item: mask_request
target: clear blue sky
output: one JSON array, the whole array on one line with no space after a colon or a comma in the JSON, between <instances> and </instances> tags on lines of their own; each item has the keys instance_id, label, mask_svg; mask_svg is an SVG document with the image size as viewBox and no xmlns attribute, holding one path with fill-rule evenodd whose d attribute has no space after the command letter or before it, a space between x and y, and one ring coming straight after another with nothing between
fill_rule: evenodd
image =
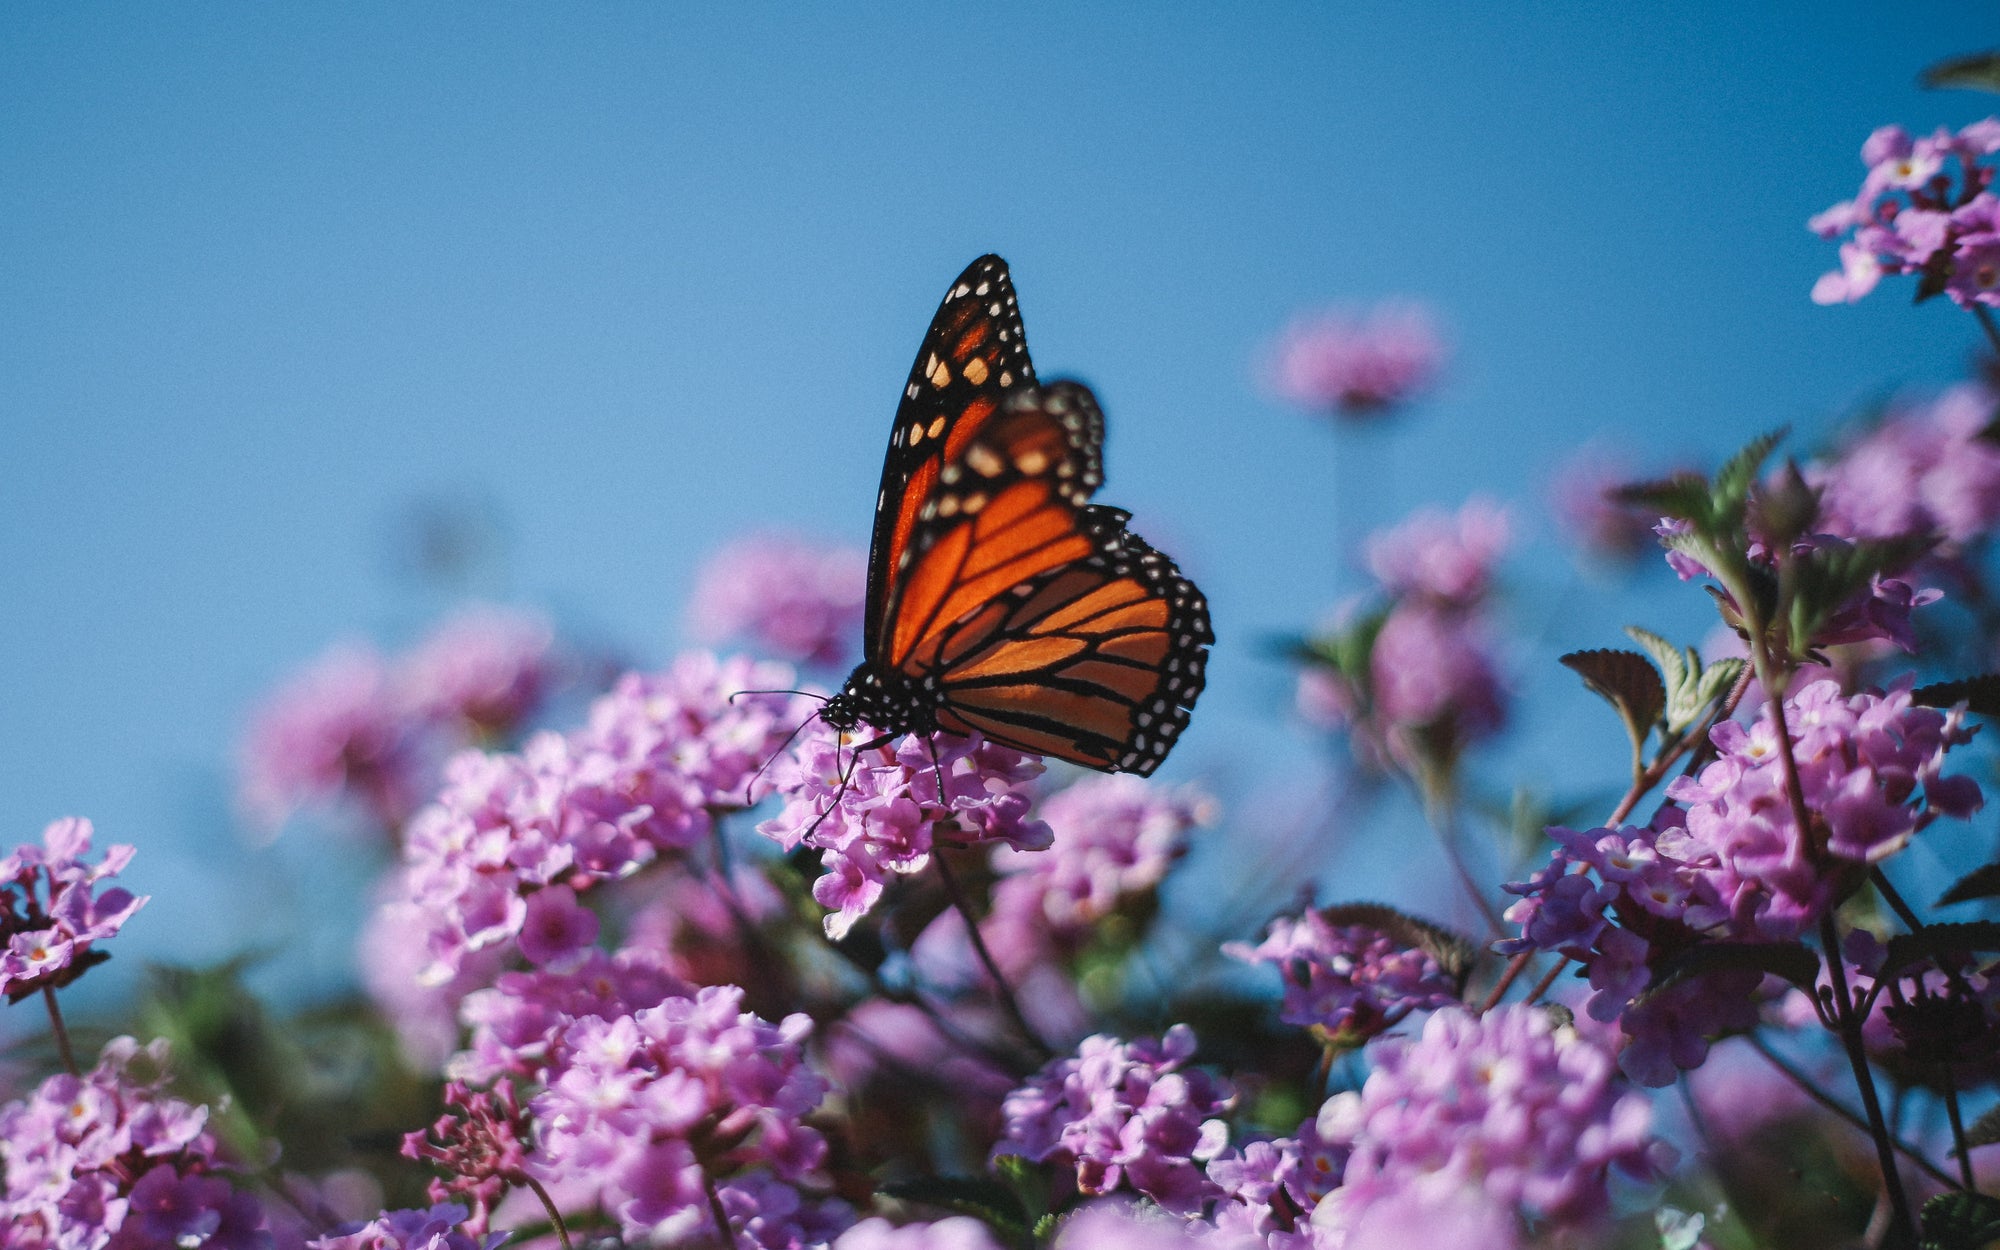
<instances>
[{"instance_id":1,"label":"clear blue sky","mask_svg":"<svg viewBox=\"0 0 2000 1250\"><path fill-rule=\"evenodd\" d=\"M988 249L1012 262L1040 372L1089 380L1110 415L1107 491L1210 592L1219 636L1210 690L1173 766L1215 780L1243 813L1309 788L1305 742L1277 719L1288 688L1259 641L1318 617L1341 581L1331 437L1257 391L1258 346L1299 307L1411 293L1440 307L1458 350L1447 386L1391 438L1371 441L1360 505L1381 516L1482 491L1535 503L1548 466L1587 436L1610 433L1661 459L1714 454L1786 420L1812 431L1887 383L1950 378L1973 346L1972 325L1941 303L1912 311L1896 283L1856 309L1816 309L1805 293L1834 256L1802 223L1859 181L1858 144L1877 123L1963 124L2000 101L1914 87L1922 65L2000 42L1993 10L1964 4L1571 6L1402 2L1365 5L717 6L579 4L11 5L0 9L0 841L72 812L141 847L133 880L160 897L133 930L151 953L194 959L289 935L280 917L324 883L297 873L328 851L292 846L283 869L248 862L229 830L222 772L246 705L337 636L404 637L434 606L392 573L387 534L414 499L483 498L511 534L503 593L653 660L676 646L680 606L700 554L743 527L787 523L862 542L893 403L926 320L958 267ZM1541 528L1516 564L1516 611L1543 648L1523 678L1534 714L1593 718L1548 654L1608 642L1629 618L1699 636L1700 598L1570 579ZM1542 722L1506 756L1507 768L1576 789L1616 776L1606 720Z\"/></svg>"}]
</instances>

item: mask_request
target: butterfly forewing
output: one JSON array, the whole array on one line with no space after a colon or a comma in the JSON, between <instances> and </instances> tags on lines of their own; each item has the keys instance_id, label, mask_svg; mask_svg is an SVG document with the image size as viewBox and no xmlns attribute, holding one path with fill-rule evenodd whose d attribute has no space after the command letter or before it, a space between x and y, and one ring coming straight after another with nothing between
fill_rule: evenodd
<instances>
[{"instance_id":1,"label":"butterfly forewing","mask_svg":"<svg viewBox=\"0 0 2000 1250\"><path fill-rule=\"evenodd\" d=\"M877 659L876 645L887 636L895 581L909 554L921 512L946 467L999 411L1009 392L1035 384L1014 288L1004 260L988 254L969 265L949 289L923 340L902 395L884 466L871 544L866 619L870 624L864 641L867 658Z\"/></svg>"}]
</instances>

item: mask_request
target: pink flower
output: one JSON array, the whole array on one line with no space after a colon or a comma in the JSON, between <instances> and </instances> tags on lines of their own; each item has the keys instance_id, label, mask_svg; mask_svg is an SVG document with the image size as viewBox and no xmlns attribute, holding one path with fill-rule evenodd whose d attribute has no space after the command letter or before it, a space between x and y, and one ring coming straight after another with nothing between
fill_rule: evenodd
<instances>
[{"instance_id":1,"label":"pink flower","mask_svg":"<svg viewBox=\"0 0 2000 1250\"><path fill-rule=\"evenodd\" d=\"M98 885L120 872L136 853L131 845L112 845L101 862L92 866L82 859L91 848L92 827L88 819L68 818L47 825L40 845L21 845L0 862L0 942L6 946L0 957L0 993L16 999L45 988L62 988L108 956L93 946L114 936L148 899L116 887L99 891Z\"/></svg>"},{"instance_id":2,"label":"pink flower","mask_svg":"<svg viewBox=\"0 0 2000 1250\"><path fill-rule=\"evenodd\" d=\"M968 1217L952 1217L936 1222L894 1226L884 1219L874 1218L861 1221L834 1240L831 1250L1004 1250L984 1224Z\"/></svg>"},{"instance_id":3,"label":"pink flower","mask_svg":"<svg viewBox=\"0 0 2000 1250\"><path fill-rule=\"evenodd\" d=\"M1885 126L1872 134L1861 150L1868 171L1855 199L1835 205L1810 219L1807 227L1829 241L1851 235L1839 246L1840 268L1819 278L1811 298L1818 304L1853 303L1874 289L1885 274L1925 273L1944 277L1944 293L1961 306L2000 304L2000 232L1994 224L2000 205L1987 191L1995 171L1981 159L1993 154L1992 137L2000 131L2000 121L1989 118L1953 133L1941 128L1930 136L1912 139L1901 127Z\"/></svg>"},{"instance_id":4,"label":"pink flower","mask_svg":"<svg viewBox=\"0 0 2000 1250\"><path fill-rule=\"evenodd\" d=\"M253 715L239 752L239 799L250 818L273 830L302 806L327 804L351 795L384 828L397 828L416 807L423 782L422 752L394 690L387 662L369 646L349 643L334 647L273 693Z\"/></svg>"},{"instance_id":5,"label":"pink flower","mask_svg":"<svg viewBox=\"0 0 2000 1250\"><path fill-rule=\"evenodd\" d=\"M1429 600L1444 607L1468 608L1482 600L1490 589L1494 567L1511 543L1511 521L1505 509L1489 500L1477 498L1468 501L1455 515L1434 508L1421 510L1396 526L1371 534L1364 545L1368 567L1387 592L1394 596Z\"/></svg>"},{"instance_id":6,"label":"pink flower","mask_svg":"<svg viewBox=\"0 0 2000 1250\"><path fill-rule=\"evenodd\" d=\"M1347 418L1372 417L1413 398L1433 383L1446 355L1430 312L1415 302L1387 302L1358 315L1351 312L1329 311L1295 319L1275 344L1270 376L1271 388L1284 400L1313 410Z\"/></svg>"},{"instance_id":7,"label":"pink flower","mask_svg":"<svg viewBox=\"0 0 2000 1250\"><path fill-rule=\"evenodd\" d=\"M465 610L436 627L402 662L398 678L400 696L413 715L467 731L472 738L497 740L513 732L531 717L561 677L551 624L537 614L482 604Z\"/></svg>"},{"instance_id":8,"label":"pink flower","mask_svg":"<svg viewBox=\"0 0 2000 1250\"><path fill-rule=\"evenodd\" d=\"M874 907L893 878L922 871L936 846L1009 845L1019 849L1045 849L1052 839L1047 825L1030 818L1026 783L1042 772L1040 759L980 739L941 734L929 739L909 735L857 755L836 730L817 724L802 734L795 750L772 769L787 804L780 815L757 827L789 852L803 844L819 851L826 871L813 885L814 899L834 912L825 918L826 932L837 940Z\"/></svg>"},{"instance_id":9,"label":"pink flower","mask_svg":"<svg viewBox=\"0 0 2000 1250\"><path fill-rule=\"evenodd\" d=\"M689 613L697 639L713 644L738 638L777 658L833 668L849 664L861 634L867 553L851 547L827 545L792 535L769 533L742 538L717 551L700 570Z\"/></svg>"}]
</instances>

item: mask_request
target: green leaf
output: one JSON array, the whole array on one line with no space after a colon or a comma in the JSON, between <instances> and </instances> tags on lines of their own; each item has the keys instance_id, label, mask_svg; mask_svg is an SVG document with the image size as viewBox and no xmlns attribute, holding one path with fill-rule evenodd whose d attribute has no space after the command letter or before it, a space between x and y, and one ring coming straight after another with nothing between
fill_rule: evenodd
<instances>
[{"instance_id":1,"label":"green leaf","mask_svg":"<svg viewBox=\"0 0 2000 1250\"><path fill-rule=\"evenodd\" d=\"M1747 660L1737 658L1725 658L1713 662L1701 675L1697 683L1697 694L1700 707L1704 710L1712 703L1727 696L1737 683L1748 666Z\"/></svg>"},{"instance_id":2,"label":"green leaf","mask_svg":"<svg viewBox=\"0 0 2000 1250\"><path fill-rule=\"evenodd\" d=\"M1618 503L1643 507L1668 517L1699 522L1707 518L1710 502L1710 493L1707 481L1698 474L1682 473L1669 478L1621 485L1607 492L1607 497Z\"/></svg>"},{"instance_id":3,"label":"green leaf","mask_svg":"<svg viewBox=\"0 0 2000 1250\"><path fill-rule=\"evenodd\" d=\"M1937 708L1950 708L1962 702L1971 713L1988 716L2000 716L2000 674L1986 674L1978 676L1923 686L1912 691L1912 701L1918 705Z\"/></svg>"},{"instance_id":4,"label":"green leaf","mask_svg":"<svg viewBox=\"0 0 2000 1250\"><path fill-rule=\"evenodd\" d=\"M1653 726L1661 720L1667 704L1667 692L1660 675L1644 656L1632 651L1605 649L1569 653L1560 657L1560 662L1580 675L1588 688L1611 703L1623 720L1636 752L1641 751Z\"/></svg>"},{"instance_id":5,"label":"green leaf","mask_svg":"<svg viewBox=\"0 0 2000 1250\"><path fill-rule=\"evenodd\" d=\"M1981 1250L2000 1237L2000 1198L1975 1192L1956 1191L1936 1195L1924 1204L1921 1215L1921 1245L1924 1250Z\"/></svg>"},{"instance_id":6,"label":"green leaf","mask_svg":"<svg viewBox=\"0 0 2000 1250\"><path fill-rule=\"evenodd\" d=\"M1403 946L1422 951L1436 960L1442 970L1462 987L1479 950L1472 941L1442 926L1408 915L1386 905L1371 903L1346 903L1319 909L1318 915L1328 924L1336 927L1363 926L1377 930Z\"/></svg>"},{"instance_id":7,"label":"green leaf","mask_svg":"<svg viewBox=\"0 0 2000 1250\"><path fill-rule=\"evenodd\" d=\"M1932 89L1969 89L2000 93L2000 52L1983 52L1951 58L1925 68L1919 75L1919 84Z\"/></svg>"},{"instance_id":8,"label":"green leaf","mask_svg":"<svg viewBox=\"0 0 2000 1250\"><path fill-rule=\"evenodd\" d=\"M1650 997L1686 980L1711 973L1727 971L1756 971L1777 976L1810 994L1814 991L1820 966L1818 954L1797 942L1717 942L1699 943L1667 961L1658 969L1642 997Z\"/></svg>"},{"instance_id":9,"label":"green leaf","mask_svg":"<svg viewBox=\"0 0 2000 1250\"><path fill-rule=\"evenodd\" d=\"M1985 898L2000 896L2000 863L1985 865L1964 876L1947 890L1939 899L1937 905L1944 906Z\"/></svg>"},{"instance_id":10,"label":"green leaf","mask_svg":"<svg viewBox=\"0 0 2000 1250\"><path fill-rule=\"evenodd\" d=\"M1751 488L1764 462L1789 433L1789 427L1781 427L1755 438L1721 467L1716 473L1713 488L1715 519L1732 523L1741 516Z\"/></svg>"},{"instance_id":11,"label":"green leaf","mask_svg":"<svg viewBox=\"0 0 2000 1250\"><path fill-rule=\"evenodd\" d=\"M1967 1128L1966 1135L1968 1148L1976 1148L2000 1142L2000 1106L1996 1106L1983 1114Z\"/></svg>"},{"instance_id":12,"label":"green leaf","mask_svg":"<svg viewBox=\"0 0 2000 1250\"><path fill-rule=\"evenodd\" d=\"M1884 963L1877 979L1893 976L1914 964L1942 955L2000 951L2000 921L1975 921L1962 923L1932 924L1917 932L1896 935L1887 942Z\"/></svg>"},{"instance_id":13,"label":"green leaf","mask_svg":"<svg viewBox=\"0 0 2000 1250\"><path fill-rule=\"evenodd\" d=\"M1028 1230L1031 1220L1019 1197L1006 1183L986 1177L958 1176L925 1176L884 1185L879 1192L902 1201L935 1207L980 1218L998 1227L1016 1241Z\"/></svg>"},{"instance_id":14,"label":"green leaf","mask_svg":"<svg viewBox=\"0 0 2000 1250\"><path fill-rule=\"evenodd\" d=\"M1723 659L1705 668L1695 648L1678 648L1661 636L1636 626L1628 626L1625 631L1655 662L1664 676L1667 699L1664 715L1668 736L1678 737L1700 721L1716 701L1726 695L1741 674L1746 662L1736 659Z\"/></svg>"},{"instance_id":15,"label":"green leaf","mask_svg":"<svg viewBox=\"0 0 2000 1250\"><path fill-rule=\"evenodd\" d=\"M1928 535L1856 542L1818 548L1797 557L1791 567L1789 622L1793 650L1800 654L1817 641L1817 635L1836 614L1865 591L1876 576L1902 570L1936 544Z\"/></svg>"},{"instance_id":16,"label":"green leaf","mask_svg":"<svg viewBox=\"0 0 2000 1250\"><path fill-rule=\"evenodd\" d=\"M1948 286L1950 275L1948 260L1946 264L1930 263L1920 270L1919 281L1914 290L1913 304L1920 305L1931 300L1944 293ZM1939 254L1948 257L1948 252Z\"/></svg>"}]
</instances>

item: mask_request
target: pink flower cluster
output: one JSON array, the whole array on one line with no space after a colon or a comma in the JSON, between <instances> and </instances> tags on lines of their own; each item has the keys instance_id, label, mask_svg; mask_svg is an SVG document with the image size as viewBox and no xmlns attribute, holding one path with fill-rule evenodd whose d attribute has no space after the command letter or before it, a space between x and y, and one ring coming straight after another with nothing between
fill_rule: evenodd
<instances>
[{"instance_id":1,"label":"pink flower cluster","mask_svg":"<svg viewBox=\"0 0 2000 1250\"><path fill-rule=\"evenodd\" d=\"M1269 379L1273 390L1283 399L1309 409L1348 418L1360 418L1379 414L1410 400L1434 382L1446 354L1431 314L1419 303L1393 302L1380 305L1362 315L1332 311L1296 319L1277 341Z\"/></svg>"},{"instance_id":2,"label":"pink flower cluster","mask_svg":"<svg viewBox=\"0 0 2000 1250\"><path fill-rule=\"evenodd\" d=\"M688 850L710 836L716 810L744 806L751 777L809 711L802 699L743 691L786 686L792 674L788 666L685 654L664 675L629 674L593 706L586 727L572 735L539 734L518 754L462 753L448 765L443 794L409 822L402 869L377 924L420 935L429 960L419 977L433 986L452 982L485 952L515 950L538 966L577 958L597 937L597 920L578 900L578 892L637 871L663 854Z\"/></svg>"},{"instance_id":3,"label":"pink flower cluster","mask_svg":"<svg viewBox=\"0 0 2000 1250\"><path fill-rule=\"evenodd\" d=\"M1308 910L1298 916L1273 919L1265 940L1254 947L1242 942L1225 944L1224 953L1248 962L1275 965L1284 977L1283 1020L1356 1045L1394 1026L1413 1011L1432 1010L1458 1001L1459 986L1433 955L1398 942L1388 934L1366 924L1334 924L1322 911Z\"/></svg>"},{"instance_id":4,"label":"pink flower cluster","mask_svg":"<svg viewBox=\"0 0 2000 1250\"><path fill-rule=\"evenodd\" d=\"M1474 499L1454 515L1430 508L1367 540L1367 560L1387 602L1373 633L1366 674L1337 672L1321 665L1307 669L1298 695L1300 711L1313 723L1352 731L1361 754L1377 762L1409 762L1421 741L1447 754L1496 732L1505 722L1506 700L1486 640L1485 611L1495 566L1511 540L1507 512L1486 500Z\"/></svg>"},{"instance_id":5,"label":"pink flower cluster","mask_svg":"<svg viewBox=\"0 0 2000 1250\"><path fill-rule=\"evenodd\" d=\"M1808 469L1809 480L1822 491L1819 527L1841 537L1863 539L1935 534L1957 549L2000 524L2000 447L1982 436L2000 405L2000 399L1984 385L1964 384L1946 391L1926 406L1905 406L1842 448L1834 458Z\"/></svg>"},{"instance_id":6,"label":"pink flower cluster","mask_svg":"<svg viewBox=\"0 0 2000 1250\"><path fill-rule=\"evenodd\" d=\"M802 1123L827 1093L827 1082L805 1065L804 1046L813 1024L801 1013L774 1025L742 1010L741 988L709 987L615 1019L582 1016L561 1028L552 1047L545 1089L531 1104L541 1135L529 1169L550 1184L597 1192L600 1206L617 1219L628 1241L675 1244L715 1234L708 1193L712 1184L741 1245L770 1250L795 1250L827 1241L851 1219L844 1204L813 1195L827 1148L821 1134Z\"/></svg>"},{"instance_id":7,"label":"pink flower cluster","mask_svg":"<svg viewBox=\"0 0 2000 1250\"><path fill-rule=\"evenodd\" d=\"M1545 1009L1509 1003L1477 1016L1457 1007L1436 1012L1416 1038L1385 1037L1372 1050L1373 1066L1361 1090L1335 1095L1319 1111L1319 1137L1350 1149L1342 1183L1318 1204L1311 1219L1323 1230L1348 1234L1330 1245L1352 1245L1360 1227L1384 1217L1377 1207L1440 1208L1469 1203L1467 1217L1507 1233L1502 1241L1452 1244L1512 1244L1524 1218L1545 1229L1585 1227L1608 1210L1608 1176L1614 1168L1637 1177L1655 1176L1672 1153L1651 1135L1652 1111L1647 1097L1623 1085L1610 1049L1555 1021Z\"/></svg>"},{"instance_id":8,"label":"pink flower cluster","mask_svg":"<svg viewBox=\"0 0 2000 1250\"><path fill-rule=\"evenodd\" d=\"M470 742L495 740L520 729L564 678L565 661L556 650L551 626L537 614L481 605L447 620L403 658L393 661L366 644L348 643L334 647L270 695L256 711L239 751L238 799L251 820L274 830L302 807L350 799L384 829L397 830L421 801L437 758Z\"/></svg>"},{"instance_id":9,"label":"pink flower cluster","mask_svg":"<svg viewBox=\"0 0 2000 1250\"><path fill-rule=\"evenodd\" d=\"M1350 1153L1346 1144L1322 1140L1316 1121L1307 1121L1293 1138L1253 1142L1208 1164L1208 1174L1224 1193L1212 1216L1212 1226L1227 1244L1235 1237L1260 1250L1318 1250L1323 1236L1309 1221L1322 1198L1339 1186Z\"/></svg>"},{"instance_id":10,"label":"pink flower cluster","mask_svg":"<svg viewBox=\"0 0 2000 1250\"><path fill-rule=\"evenodd\" d=\"M168 1097L163 1091L166 1044L159 1040L142 1049L131 1037L119 1037L107 1044L97 1065L81 1077L63 1073L48 1078L26 1098L0 1106L0 1171L4 1171L4 1200L0 1200L1 1243L13 1250L120 1250L195 1244L220 1250L265 1250L272 1243L263 1211L254 1197L237 1192L219 1172L224 1168L214 1135L206 1128L208 1109Z\"/></svg>"},{"instance_id":11,"label":"pink flower cluster","mask_svg":"<svg viewBox=\"0 0 2000 1250\"><path fill-rule=\"evenodd\" d=\"M1150 1198L1172 1213L1191 1216L1221 1192L1202 1166L1223 1153L1229 1132L1221 1117L1235 1105L1236 1092L1228 1082L1186 1065L1196 1050L1196 1037L1186 1025L1176 1024L1158 1042L1144 1039L1130 1043L1102 1034L1085 1039L1073 1057L1055 1059L1007 1097L1003 1109L1005 1129L993 1156L1013 1155L1073 1168L1078 1190L1085 1195L1105 1195L1124 1187Z\"/></svg>"},{"instance_id":12,"label":"pink flower cluster","mask_svg":"<svg viewBox=\"0 0 2000 1250\"><path fill-rule=\"evenodd\" d=\"M1127 902L1154 892L1186 851L1192 829L1213 819L1215 802L1192 787L1170 787L1126 774L1086 777L1043 800L1037 813L1053 834L1048 849L1030 851L1006 845L994 852L993 865L1000 878L993 888L991 925L1069 948L1087 937L1093 926Z\"/></svg>"},{"instance_id":13,"label":"pink flower cluster","mask_svg":"<svg viewBox=\"0 0 2000 1250\"><path fill-rule=\"evenodd\" d=\"M120 872L136 852L131 845L113 845L98 865L84 861L91 848L92 824L83 818L65 818L45 827L41 846L22 844L0 862L0 940L6 943L0 957L0 994L14 1001L39 990L67 985L104 956L92 946L113 936L148 899L117 887L99 890L99 884Z\"/></svg>"},{"instance_id":14,"label":"pink flower cluster","mask_svg":"<svg viewBox=\"0 0 2000 1250\"><path fill-rule=\"evenodd\" d=\"M508 1239L509 1233L495 1233L478 1236L461 1227L469 1219L465 1207L443 1202L426 1210L385 1211L372 1220L346 1225L307 1244L310 1250L494 1250Z\"/></svg>"},{"instance_id":15,"label":"pink flower cluster","mask_svg":"<svg viewBox=\"0 0 2000 1250\"><path fill-rule=\"evenodd\" d=\"M1994 170L1980 161L2000 150L2000 119L1988 118L1954 132L1941 128L1930 136L1914 139L1899 125L1879 127L1862 146L1862 162L1869 168L1856 198L1836 204L1809 220L1808 228L1828 240L1852 234L1840 247L1841 268L1820 277L1811 295L1817 304L1856 302L1875 288L1883 274L1920 273L1961 306L2000 304L2000 200L1988 191Z\"/></svg>"},{"instance_id":16,"label":"pink flower cluster","mask_svg":"<svg viewBox=\"0 0 2000 1250\"><path fill-rule=\"evenodd\" d=\"M775 658L834 669L848 664L861 631L866 579L866 554L859 549L823 544L791 535L768 533L749 536L726 545L708 560L699 573L690 608L694 636L710 645L737 639Z\"/></svg>"},{"instance_id":17,"label":"pink flower cluster","mask_svg":"<svg viewBox=\"0 0 2000 1250\"><path fill-rule=\"evenodd\" d=\"M861 1221L835 1239L830 1250L1004 1250L984 1223L968 1217L952 1217L932 1223L915 1224L898 1227L879 1217Z\"/></svg>"},{"instance_id":18,"label":"pink flower cluster","mask_svg":"<svg viewBox=\"0 0 2000 1250\"><path fill-rule=\"evenodd\" d=\"M825 873L813 884L813 898L833 912L824 919L827 933L838 941L877 903L893 877L922 871L936 847L1004 844L1023 850L1047 848L1052 837L1048 826L1029 817L1028 783L1044 770L1038 758L974 737L941 734L929 739L907 734L891 743L858 754L833 729L817 725L802 736L796 749L772 770L786 805L778 816L759 825L759 831L790 851L803 844L821 852Z\"/></svg>"},{"instance_id":19,"label":"pink flower cluster","mask_svg":"<svg viewBox=\"0 0 2000 1250\"><path fill-rule=\"evenodd\" d=\"M1549 481L1548 498L1563 529L1564 537L1580 545L1589 554L1614 562L1629 562L1652 550L1655 545L1653 530L1655 518L1642 509L1615 499L1617 489L1642 477L1604 447L1588 446L1559 465Z\"/></svg>"},{"instance_id":20,"label":"pink flower cluster","mask_svg":"<svg viewBox=\"0 0 2000 1250\"><path fill-rule=\"evenodd\" d=\"M1775 942L1798 937L1853 887L1862 871L1899 849L1938 815L1967 817L1984 801L1974 780L1941 774L1947 751L1972 738L1960 715L1912 705L1907 681L1882 694L1842 695L1836 682L1816 682L1786 700L1786 717L1812 828L1803 837L1792 814L1774 724L1766 717L1749 727L1726 721L1710 733L1719 756L1694 777L1677 780L1652 828L1550 829L1559 846L1548 866L1527 882L1506 887L1524 897L1506 913L1523 935L1502 949L1558 951L1583 963L1594 992L1586 1009L1597 1020L1618 1020L1630 1041L1620 1059L1634 1079L1657 1086L1704 1061L1709 1038L1753 1025L1759 973L1718 972L1688 979L1660 993L1639 998L1664 963L1708 937Z\"/></svg>"}]
</instances>

